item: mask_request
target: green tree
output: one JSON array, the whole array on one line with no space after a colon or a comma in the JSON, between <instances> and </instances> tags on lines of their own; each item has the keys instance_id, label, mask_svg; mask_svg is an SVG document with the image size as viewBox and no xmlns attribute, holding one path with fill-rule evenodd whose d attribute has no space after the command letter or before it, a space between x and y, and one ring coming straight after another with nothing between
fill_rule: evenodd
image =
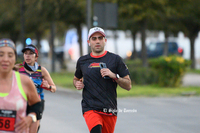
<instances>
[{"instance_id":1,"label":"green tree","mask_svg":"<svg viewBox=\"0 0 200 133\"><path fill-rule=\"evenodd\" d=\"M81 0L73 0L75 1L70 1L70 4L69 2L65 2L65 4L63 3L60 4L60 8L59 15L60 13L59 20L69 25L73 25L77 30L78 37L78 41L80 50L80 54L81 56L83 55L82 46L82 25L85 24L86 16L86 12L85 8L86 6L86 2ZM68 5L68 9L67 7Z\"/></svg>"},{"instance_id":2,"label":"green tree","mask_svg":"<svg viewBox=\"0 0 200 133\"><path fill-rule=\"evenodd\" d=\"M138 0L126 0L122 1L118 0L120 11L121 16L125 19L129 19L131 22L131 18L133 18L135 23L132 24L138 24L132 26L139 27L140 29L140 30L142 38L141 37L142 45L142 52L141 54L142 58L143 66L147 67L148 66L147 62L146 49L145 38L146 40L146 32L148 24L150 21L157 20L157 16L158 18L159 16L158 12L163 10L162 7L164 3L164 0L158 0L160 1L154 0L142 0L144 1Z\"/></svg>"},{"instance_id":3,"label":"green tree","mask_svg":"<svg viewBox=\"0 0 200 133\"><path fill-rule=\"evenodd\" d=\"M50 44L51 50L50 55L52 58L52 70L54 70L54 61L55 57L54 50L54 40L55 36L59 38L63 38L66 31L69 26L72 25L77 29L79 37L80 53L82 56L82 41L81 36L82 38L81 32L82 34L81 24L85 21L84 16L85 13L83 11L84 3L81 1L77 2L77 0L76 1L56 0L58 1L50 0L33 0L31 1L26 1L26 18L27 32L30 35L34 36L34 33L38 41L37 40L39 48L40 47L39 43L41 39L42 35L43 36L49 31L51 32L50 39ZM62 59L61 64L62 62L61 66L63 66L64 61Z\"/></svg>"},{"instance_id":4,"label":"green tree","mask_svg":"<svg viewBox=\"0 0 200 133\"><path fill-rule=\"evenodd\" d=\"M192 62L191 67L193 69L195 69L195 57L194 52L195 54L195 48L194 46L195 40L199 32L200 28L200 10L199 5L200 7L200 1L198 0L185 0L186 2L187 3L182 6L183 7L179 7L180 12L182 13L182 17L180 19L183 26L184 27L183 30L186 36L188 36L190 40L190 45L191 49L190 54L190 58Z\"/></svg>"},{"instance_id":5,"label":"green tree","mask_svg":"<svg viewBox=\"0 0 200 133\"><path fill-rule=\"evenodd\" d=\"M1 0L0 9L0 29L1 37L6 37L11 38L15 43L19 37L20 33L20 9L19 0Z\"/></svg>"},{"instance_id":6,"label":"green tree","mask_svg":"<svg viewBox=\"0 0 200 133\"><path fill-rule=\"evenodd\" d=\"M150 30L159 30L164 31L165 35L165 39L164 50L163 55L167 56L168 54L168 38L170 34L178 34L176 33L180 30L180 26L177 23L179 16L179 12L178 12L176 7L178 3L179 0L170 1L168 0L163 0L162 3L163 4L160 4L161 7L159 11L158 12L158 17L154 20L151 21L148 26Z\"/></svg>"},{"instance_id":7,"label":"green tree","mask_svg":"<svg viewBox=\"0 0 200 133\"><path fill-rule=\"evenodd\" d=\"M133 19L129 18L131 19L125 19L124 20L123 15L121 14L118 14L123 16L121 16L119 18L119 29L126 31L126 30L130 30L131 32L131 34L133 42L133 53L132 53L133 55L133 59L136 59L137 57L136 45L135 40L136 42L136 36L137 32L139 32L141 28L140 29L140 25L132 18Z\"/></svg>"}]
</instances>

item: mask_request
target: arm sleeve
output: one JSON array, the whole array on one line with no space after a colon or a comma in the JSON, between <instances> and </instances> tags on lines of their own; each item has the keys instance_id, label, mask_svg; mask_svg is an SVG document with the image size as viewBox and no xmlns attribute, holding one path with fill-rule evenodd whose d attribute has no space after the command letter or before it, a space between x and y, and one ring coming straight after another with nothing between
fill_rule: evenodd
<instances>
[{"instance_id":1,"label":"arm sleeve","mask_svg":"<svg viewBox=\"0 0 200 133\"><path fill-rule=\"evenodd\" d=\"M125 64L120 56L117 56L117 73L118 73L120 77L124 77L128 75L130 75L127 65Z\"/></svg>"},{"instance_id":2,"label":"arm sleeve","mask_svg":"<svg viewBox=\"0 0 200 133\"><path fill-rule=\"evenodd\" d=\"M40 120L42 117L43 110L42 106L42 102L41 101L37 103L31 106L30 105L29 113L33 112L36 113L37 120Z\"/></svg>"}]
</instances>

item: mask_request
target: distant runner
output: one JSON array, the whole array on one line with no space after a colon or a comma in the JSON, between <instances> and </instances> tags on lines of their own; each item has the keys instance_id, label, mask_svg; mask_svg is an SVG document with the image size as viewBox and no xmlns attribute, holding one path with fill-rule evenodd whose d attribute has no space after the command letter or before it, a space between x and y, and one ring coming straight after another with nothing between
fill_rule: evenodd
<instances>
[{"instance_id":1,"label":"distant runner","mask_svg":"<svg viewBox=\"0 0 200 133\"><path fill-rule=\"evenodd\" d=\"M31 45L28 45L22 50L24 58L24 62L23 63L19 65L19 72L27 75L32 79L37 89L37 94L38 92L39 96L41 99L43 107L43 111L44 109L44 102L45 102L44 98L44 94L43 89L50 90L48 91L54 92L56 91L56 87L49 73L45 68L41 66L37 63L38 55L38 49L35 45L29 44ZM30 128L30 133L36 133L37 131L38 130L34 131L35 127L39 127L39 119L37 122L32 124ZM28 113L29 111L29 107L28 105L27 112Z\"/></svg>"}]
</instances>

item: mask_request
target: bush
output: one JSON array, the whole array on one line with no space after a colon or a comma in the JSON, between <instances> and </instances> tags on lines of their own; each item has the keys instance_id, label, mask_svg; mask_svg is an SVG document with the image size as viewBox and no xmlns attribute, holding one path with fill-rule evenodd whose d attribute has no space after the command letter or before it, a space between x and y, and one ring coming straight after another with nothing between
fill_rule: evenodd
<instances>
[{"instance_id":1,"label":"bush","mask_svg":"<svg viewBox=\"0 0 200 133\"><path fill-rule=\"evenodd\" d=\"M158 83L158 78L157 74L158 75L156 71L154 69L142 67L136 67L138 68L129 69L130 73L130 77L133 83L136 84L142 85L153 84Z\"/></svg>"},{"instance_id":2,"label":"bush","mask_svg":"<svg viewBox=\"0 0 200 133\"><path fill-rule=\"evenodd\" d=\"M126 60L125 62L129 69L140 67L142 66L142 62L141 59L136 59L132 60Z\"/></svg>"},{"instance_id":3,"label":"bush","mask_svg":"<svg viewBox=\"0 0 200 133\"><path fill-rule=\"evenodd\" d=\"M142 85L151 84L158 83L158 76L157 72L153 69L152 68L148 68L142 67L142 61L139 59L135 59L137 60L128 60L126 61L126 65L128 66L130 74L130 78L131 78L133 84L137 84Z\"/></svg>"},{"instance_id":4,"label":"bush","mask_svg":"<svg viewBox=\"0 0 200 133\"><path fill-rule=\"evenodd\" d=\"M160 86L171 87L176 87L180 86L181 82L183 76L186 71L186 68L192 63L188 60L183 59L185 58L178 56L175 55L167 57L165 56L161 56L161 57L149 60L149 63L150 67L156 70L158 75L158 83Z\"/></svg>"}]
</instances>

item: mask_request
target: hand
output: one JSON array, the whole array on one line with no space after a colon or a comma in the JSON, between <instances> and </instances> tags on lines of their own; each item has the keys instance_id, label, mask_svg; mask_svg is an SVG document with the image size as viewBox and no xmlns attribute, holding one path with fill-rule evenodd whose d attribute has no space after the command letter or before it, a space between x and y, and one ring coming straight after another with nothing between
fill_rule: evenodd
<instances>
[{"instance_id":1,"label":"hand","mask_svg":"<svg viewBox=\"0 0 200 133\"><path fill-rule=\"evenodd\" d=\"M100 70L100 72L102 76L102 77L109 76L111 79L116 78L116 75L107 68L104 68Z\"/></svg>"},{"instance_id":2,"label":"hand","mask_svg":"<svg viewBox=\"0 0 200 133\"><path fill-rule=\"evenodd\" d=\"M13 70L18 71L19 69L20 64L15 64L13 68Z\"/></svg>"},{"instance_id":3,"label":"hand","mask_svg":"<svg viewBox=\"0 0 200 133\"><path fill-rule=\"evenodd\" d=\"M42 80L42 87L44 87L48 89L49 90L50 86L47 80L43 79ZM56 88L52 86L51 87L51 91L50 89L51 92L55 92L56 90Z\"/></svg>"},{"instance_id":4,"label":"hand","mask_svg":"<svg viewBox=\"0 0 200 133\"><path fill-rule=\"evenodd\" d=\"M84 85L81 78L79 81L76 81L75 86L77 90L80 90L84 88Z\"/></svg>"},{"instance_id":5,"label":"hand","mask_svg":"<svg viewBox=\"0 0 200 133\"><path fill-rule=\"evenodd\" d=\"M56 89L55 88L51 86L51 90L50 91L54 93L55 93Z\"/></svg>"},{"instance_id":6,"label":"hand","mask_svg":"<svg viewBox=\"0 0 200 133\"><path fill-rule=\"evenodd\" d=\"M50 86L48 83L48 81L44 79L42 79L42 87L44 87L49 88Z\"/></svg>"},{"instance_id":7,"label":"hand","mask_svg":"<svg viewBox=\"0 0 200 133\"><path fill-rule=\"evenodd\" d=\"M32 118L29 116L24 117L20 116L21 121L17 122L15 125L15 129L17 133L21 133L25 131L23 130L27 130L31 124L32 122Z\"/></svg>"}]
</instances>

